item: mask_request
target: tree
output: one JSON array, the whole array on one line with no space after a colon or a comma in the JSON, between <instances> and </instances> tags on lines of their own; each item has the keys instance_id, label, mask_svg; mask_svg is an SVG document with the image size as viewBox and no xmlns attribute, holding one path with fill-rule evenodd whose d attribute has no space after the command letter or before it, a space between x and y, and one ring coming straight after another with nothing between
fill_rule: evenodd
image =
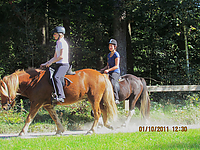
<instances>
[{"instance_id":1,"label":"tree","mask_svg":"<svg viewBox=\"0 0 200 150\"><path fill-rule=\"evenodd\" d=\"M127 53L126 48L127 44L126 39L127 28L126 15L126 11L122 8L124 8L124 5L123 0L115 0L114 3L114 19L113 24L114 32L114 36L116 39L118 43L117 51L118 50L120 54L120 66L121 74L123 75L127 73Z\"/></svg>"},{"instance_id":2,"label":"tree","mask_svg":"<svg viewBox=\"0 0 200 150\"><path fill-rule=\"evenodd\" d=\"M99 0L95 1L89 0L59 0L54 1L42 0L43 1L35 0L3 0L0 4L0 50L1 54L0 59L0 74L3 75L12 73L17 69L25 69L32 66L37 67L42 63L52 57L54 52L55 41L53 40L51 31L55 26L62 25L66 28L66 37L70 47L70 60L75 70L86 68L100 69L107 62L108 44L110 38L116 38L118 42L118 50L121 56L121 65L122 74L129 73L139 76L146 77L151 77L162 82L161 84L188 84L186 56L185 45L188 45L188 51L190 78L191 85L199 83L199 77L200 69L199 65L200 59L199 53L200 47L199 1L195 0L182 1L178 0L170 1L172 0L125 0ZM151 81L151 85L159 83ZM187 32L184 33L184 26ZM147 79L148 84L150 83Z\"/></svg>"}]
</instances>

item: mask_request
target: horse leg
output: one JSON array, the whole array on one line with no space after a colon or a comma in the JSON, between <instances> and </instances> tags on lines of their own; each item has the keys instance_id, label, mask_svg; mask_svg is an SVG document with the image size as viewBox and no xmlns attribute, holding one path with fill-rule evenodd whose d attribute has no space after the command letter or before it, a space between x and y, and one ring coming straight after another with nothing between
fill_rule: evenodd
<instances>
[{"instance_id":1,"label":"horse leg","mask_svg":"<svg viewBox=\"0 0 200 150\"><path fill-rule=\"evenodd\" d=\"M32 103L30 109L29 113L26 119L25 124L20 133L19 132L19 136L22 136L27 134L28 128L32 121L39 109L42 105L43 104L38 104Z\"/></svg>"},{"instance_id":2,"label":"horse leg","mask_svg":"<svg viewBox=\"0 0 200 150\"><path fill-rule=\"evenodd\" d=\"M129 111L128 116L125 122L122 126L125 127L127 127L133 115L134 113L135 115L135 108L134 110L135 106L135 105L141 94L143 89L143 87L141 87L141 88L137 93L136 91L134 96L133 92L129 98Z\"/></svg>"},{"instance_id":3,"label":"horse leg","mask_svg":"<svg viewBox=\"0 0 200 150\"><path fill-rule=\"evenodd\" d=\"M58 135L64 132L64 129L60 121L60 119L59 119L57 114L54 108L53 109L53 105L48 104L48 105L43 106L49 113L54 122L56 123L57 127L56 135Z\"/></svg>"},{"instance_id":4,"label":"horse leg","mask_svg":"<svg viewBox=\"0 0 200 150\"><path fill-rule=\"evenodd\" d=\"M134 95L132 94L129 98L129 109L128 116L125 121L123 125L122 123L122 127L127 127L132 117L135 113L135 111L134 107L131 107L133 99L134 99Z\"/></svg>"},{"instance_id":5,"label":"horse leg","mask_svg":"<svg viewBox=\"0 0 200 150\"><path fill-rule=\"evenodd\" d=\"M94 128L97 126L99 118L101 114L101 111L99 105L100 102L94 102L93 106L92 104L94 115L94 120L93 124L91 128L87 133L87 134L91 134L94 133Z\"/></svg>"},{"instance_id":6,"label":"horse leg","mask_svg":"<svg viewBox=\"0 0 200 150\"><path fill-rule=\"evenodd\" d=\"M109 124L107 112L105 109L101 109L102 111L103 116L103 120L104 126L108 128L108 129L112 129L113 130L114 129L112 125Z\"/></svg>"},{"instance_id":7,"label":"horse leg","mask_svg":"<svg viewBox=\"0 0 200 150\"><path fill-rule=\"evenodd\" d=\"M135 109L131 109L133 110L129 110L127 119L126 120L122 126L123 127L127 127L132 117L135 113Z\"/></svg>"},{"instance_id":8,"label":"horse leg","mask_svg":"<svg viewBox=\"0 0 200 150\"><path fill-rule=\"evenodd\" d=\"M103 118L102 115L101 115L98 122L97 128L100 128L104 126ZM94 113L92 109L91 111L91 115L94 119Z\"/></svg>"}]
</instances>

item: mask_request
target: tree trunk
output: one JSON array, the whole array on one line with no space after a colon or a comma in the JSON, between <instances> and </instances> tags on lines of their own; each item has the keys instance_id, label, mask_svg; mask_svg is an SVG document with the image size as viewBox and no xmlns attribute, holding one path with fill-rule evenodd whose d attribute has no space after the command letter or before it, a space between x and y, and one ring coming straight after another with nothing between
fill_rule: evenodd
<instances>
[{"instance_id":1,"label":"tree trunk","mask_svg":"<svg viewBox=\"0 0 200 150\"><path fill-rule=\"evenodd\" d=\"M187 30L186 32L187 28L186 30L186 25L183 26L184 30L184 38L185 44L186 58L187 70L188 82L190 85L190 76L189 63L189 55L188 50L187 37Z\"/></svg>"},{"instance_id":2,"label":"tree trunk","mask_svg":"<svg viewBox=\"0 0 200 150\"><path fill-rule=\"evenodd\" d=\"M126 44L127 46L126 41L126 36L127 28L127 24L125 20L126 14L125 12L121 12L117 11L119 10L118 6L119 8L119 1L117 1L118 5L115 6L115 10L114 15L115 15L114 20L113 27L114 25L114 37L117 41L118 44L117 49L118 53L119 51L120 57L120 65L121 75L123 75L127 73L127 61Z\"/></svg>"},{"instance_id":3,"label":"tree trunk","mask_svg":"<svg viewBox=\"0 0 200 150\"><path fill-rule=\"evenodd\" d=\"M136 65L134 63L133 53L132 55L133 51L131 47L131 25L130 21L127 25L126 37L127 45L126 43L127 47L126 48L127 54L130 54L128 55L127 56L127 72L134 74L134 69L133 71L134 66L132 65Z\"/></svg>"}]
</instances>

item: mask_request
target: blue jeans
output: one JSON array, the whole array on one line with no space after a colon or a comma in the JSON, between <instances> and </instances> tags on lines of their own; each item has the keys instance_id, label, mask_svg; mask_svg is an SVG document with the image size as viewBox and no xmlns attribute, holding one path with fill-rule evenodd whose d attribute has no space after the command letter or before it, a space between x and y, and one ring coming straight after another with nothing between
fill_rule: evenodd
<instances>
[{"instance_id":1,"label":"blue jeans","mask_svg":"<svg viewBox=\"0 0 200 150\"><path fill-rule=\"evenodd\" d=\"M54 76L53 76L55 84L57 88L57 92L58 98L65 98L65 96L62 83L61 81L62 77L63 79L65 75L69 68L69 63L65 64L56 64Z\"/></svg>"}]
</instances>

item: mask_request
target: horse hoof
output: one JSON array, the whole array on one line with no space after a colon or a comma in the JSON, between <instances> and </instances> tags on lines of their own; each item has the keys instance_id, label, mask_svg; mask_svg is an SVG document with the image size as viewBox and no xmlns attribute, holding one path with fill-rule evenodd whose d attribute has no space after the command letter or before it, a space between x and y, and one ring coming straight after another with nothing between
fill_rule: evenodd
<instances>
[{"instance_id":1,"label":"horse hoof","mask_svg":"<svg viewBox=\"0 0 200 150\"><path fill-rule=\"evenodd\" d=\"M20 132L18 136L25 136L25 133L24 132Z\"/></svg>"},{"instance_id":2,"label":"horse hoof","mask_svg":"<svg viewBox=\"0 0 200 150\"><path fill-rule=\"evenodd\" d=\"M126 124L122 124L121 127L126 128Z\"/></svg>"},{"instance_id":3,"label":"horse hoof","mask_svg":"<svg viewBox=\"0 0 200 150\"><path fill-rule=\"evenodd\" d=\"M58 136L62 135L63 132L56 132L55 136L56 135Z\"/></svg>"},{"instance_id":4,"label":"horse hoof","mask_svg":"<svg viewBox=\"0 0 200 150\"><path fill-rule=\"evenodd\" d=\"M114 127L112 126L110 126L109 129L114 130Z\"/></svg>"},{"instance_id":5,"label":"horse hoof","mask_svg":"<svg viewBox=\"0 0 200 150\"><path fill-rule=\"evenodd\" d=\"M62 135L62 133L65 131L63 130L57 130L56 134L57 136Z\"/></svg>"},{"instance_id":6,"label":"horse hoof","mask_svg":"<svg viewBox=\"0 0 200 150\"><path fill-rule=\"evenodd\" d=\"M87 132L86 135L92 135L94 132L90 130L90 131Z\"/></svg>"},{"instance_id":7,"label":"horse hoof","mask_svg":"<svg viewBox=\"0 0 200 150\"><path fill-rule=\"evenodd\" d=\"M55 136L59 136L58 137L62 135L60 132L60 134L56 133Z\"/></svg>"},{"instance_id":8,"label":"horse hoof","mask_svg":"<svg viewBox=\"0 0 200 150\"><path fill-rule=\"evenodd\" d=\"M98 129L102 128L104 126L99 125L101 126L97 126Z\"/></svg>"},{"instance_id":9,"label":"horse hoof","mask_svg":"<svg viewBox=\"0 0 200 150\"><path fill-rule=\"evenodd\" d=\"M106 125L105 127L107 127L109 129L114 130L114 127L110 125Z\"/></svg>"}]
</instances>

